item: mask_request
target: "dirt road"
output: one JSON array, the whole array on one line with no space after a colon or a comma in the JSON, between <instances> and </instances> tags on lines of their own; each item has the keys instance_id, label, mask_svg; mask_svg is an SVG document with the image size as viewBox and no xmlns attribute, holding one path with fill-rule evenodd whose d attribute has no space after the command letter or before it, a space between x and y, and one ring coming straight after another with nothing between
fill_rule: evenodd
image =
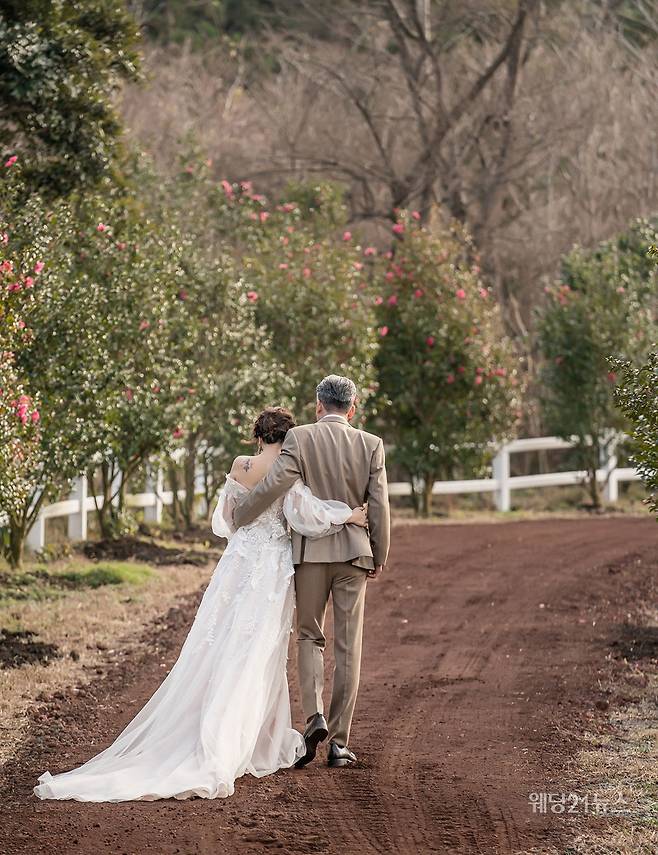
<instances>
[{"instance_id":1,"label":"dirt road","mask_svg":"<svg viewBox=\"0 0 658 855\"><path fill-rule=\"evenodd\" d=\"M351 743L360 763L349 770L330 770L318 762L302 771L285 771L265 780L241 779L229 800L94 805L37 801L30 791L41 771L58 772L76 765L107 745L148 698L175 657L194 613L196 598L182 604L149 630L142 662L109 662L103 674L81 695L64 694L36 711L29 738L18 761L6 770L12 781L0 794L0 851L7 855L43 853L214 853L384 853L497 853L541 852L567 838L571 816L533 813L528 799L531 792L566 792L578 785L569 766L575 747L573 736L607 713L597 708L617 701L603 696L597 680L611 651L618 650L626 614L638 597L650 596L658 573L658 529L651 519L616 518L467 525L409 526L396 529L391 572L369 587L362 685ZM294 698L297 690L293 659L289 667ZM295 704L297 725L302 714Z\"/></svg>"}]
</instances>

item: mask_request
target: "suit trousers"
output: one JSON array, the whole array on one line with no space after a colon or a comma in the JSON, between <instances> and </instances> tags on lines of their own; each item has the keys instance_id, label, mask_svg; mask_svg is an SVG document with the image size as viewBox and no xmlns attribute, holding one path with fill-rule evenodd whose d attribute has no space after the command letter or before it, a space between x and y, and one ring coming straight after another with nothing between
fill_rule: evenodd
<instances>
[{"instance_id":1,"label":"suit trousers","mask_svg":"<svg viewBox=\"0 0 658 855\"><path fill-rule=\"evenodd\" d=\"M335 667L330 709L328 721L329 739L342 746L347 746L359 686L365 598L367 583L367 571L348 563L318 563L304 562L295 568L297 624L298 665L303 707L307 720L317 712L324 713L323 698L324 676L324 651L326 643L324 632L325 615L330 594L333 602Z\"/></svg>"}]
</instances>

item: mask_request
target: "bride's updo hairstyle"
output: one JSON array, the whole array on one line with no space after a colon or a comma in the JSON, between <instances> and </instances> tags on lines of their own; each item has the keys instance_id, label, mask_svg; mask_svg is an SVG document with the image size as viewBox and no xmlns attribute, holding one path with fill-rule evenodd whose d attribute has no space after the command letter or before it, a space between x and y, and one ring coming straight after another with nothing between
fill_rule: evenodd
<instances>
[{"instance_id":1,"label":"bride's updo hairstyle","mask_svg":"<svg viewBox=\"0 0 658 855\"><path fill-rule=\"evenodd\" d=\"M296 426L294 418L291 412L287 409L283 407L266 407L257 418L254 424L253 434L255 439L262 439L263 443L267 444L282 443L288 430Z\"/></svg>"}]
</instances>

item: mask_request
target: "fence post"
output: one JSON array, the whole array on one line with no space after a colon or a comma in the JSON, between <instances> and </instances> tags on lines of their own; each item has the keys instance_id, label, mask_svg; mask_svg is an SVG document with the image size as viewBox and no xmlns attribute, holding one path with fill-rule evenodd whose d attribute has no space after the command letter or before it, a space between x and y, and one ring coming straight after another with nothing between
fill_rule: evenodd
<instances>
[{"instance_id":1,"label":"fence post","mask_svg":"<svg viewBox=\"0 0 658 855\"><path fill-rule=\"evenodd\" d=\"M497 486L495 492L495 502L497 510L506 512L511 509L511 492L509 482L510 469L509 460L509 453L507 445L502 445L493 460L493 477L497 482Z\"/></svg>"},{"instance_id":2,"label":"fence post","mask_svg":"<svg viewBox=\"0 0 658 855\"><path fill-rule=\"evenodd\" d=\"M70 540L87 540L87 506L86 502L88 493L87 478L85 474L81 474L75 481L69 498L78 501L78 508L77 512L68 516L68 536Z\"/></svg>"},{"instance_id":3,"label":"fence post","mask_svg":"<svg viewBox=\"0 0 658 855\"><path fill-rule=\"evenodd\" d=\"M609 503L613 503L618 501L618 483L617 472L618 458L616 452L618 439L615 437L611 439L609 431L606 436L609 442L606 446L607 456L602 462L602 467L604 478L606 479L604 487L604 500Z\"/></svg>"},{"instance_id":4,"label":"fence post","mask_svg":"<svg viewBox=\"0 0 658 855\"><path fill-rule=\"evenodd\" d=\"M157 523L161 523L163 506L162 496L164 481L163 472L161 468L156 469L155 476L150 467L146 481L146 492L151 492L154 494L153 503L144 508L144 520Z\"/></svg>"}]
</instances>

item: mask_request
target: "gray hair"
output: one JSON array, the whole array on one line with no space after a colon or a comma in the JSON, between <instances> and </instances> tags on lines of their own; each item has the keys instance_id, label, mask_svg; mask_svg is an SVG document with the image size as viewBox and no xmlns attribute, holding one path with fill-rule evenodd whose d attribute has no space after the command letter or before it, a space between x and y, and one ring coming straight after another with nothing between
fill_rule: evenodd
<instances>
[{"instance_id":1,"label":"gray hair","mask_svg":"<svg viewBox=\"0 0 658 855\"><path fill-rule=\"evenodd\" d=\"M328 410L337 410L341 412L347 412L355 399L357 391L354 383L350 378L334 374L326 376L316 387L317 400Z\"/></svg>"}]
</instances>

